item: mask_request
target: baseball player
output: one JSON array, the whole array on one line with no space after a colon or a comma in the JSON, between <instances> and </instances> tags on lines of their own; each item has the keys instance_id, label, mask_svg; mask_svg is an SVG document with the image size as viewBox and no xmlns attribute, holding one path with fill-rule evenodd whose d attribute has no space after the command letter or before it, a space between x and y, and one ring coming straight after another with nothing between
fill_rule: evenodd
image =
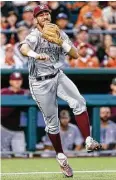
<instances>
[{"instance_id":1,"label":"baseball player","mask_svg":"<svg viewBox=\"0 0 116 180\"><path fill-rule=\"evenodd\" d=\"M5 154L3 153L9 151L15 152L15 157L24 157L26 156L22 155L21 154L26 151L26 146L25 137L23 129L20 124L21 112L25 110L23 108L13 107L2 107L1 110L1 151L3 152L2 156L5 157L11 157L11 155ZM21 87L23 83L23 78L21 74L17 72L15 72L11 74L9 80L9 85L11 85L7 88L3 88L1 91L1 94L4 95L24 95L29 94L28 90Z\"/></svg>"},{"instance_id":2,"label":"baseball player","mask_svg":"<svg viewBox=\"0 0 116 180\"><path fill-rule=\"evenodd\" d=\"M78 58L77 51L68 37L63 31L59 29L57 25L50 23L51 19L50 10L47 5L39 5L33 10L34 18L35 26L36 26L20 45L20 50L23 55L28 57L29 75L29 81L30 89L33 98L36 102L43 115L45 121L46 127L45 129L51 141L56 152L56 158L60 165L62 171L64 175L68 177L72 177L73 173L72 168L69 166L67 158L63 152L59 131L58 107L57 96L66 101L73 110L77 124L85 140L86 146L87 151L92 151L96 149L99 149L101 145L90 137L90 131L89 120L86 108L86 103L84 99L80 94L77 88L73 83L60 69L63 63L66 54L74 58Z\"/></svg>"}]
</instances>

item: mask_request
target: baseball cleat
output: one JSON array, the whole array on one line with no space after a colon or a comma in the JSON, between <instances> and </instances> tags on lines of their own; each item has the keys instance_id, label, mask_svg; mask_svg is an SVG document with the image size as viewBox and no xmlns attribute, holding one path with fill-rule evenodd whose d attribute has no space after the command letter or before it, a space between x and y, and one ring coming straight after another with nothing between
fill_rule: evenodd
<instances>
[{"instance_id":1,"label":"baseball cleat","mask_svg":"<svg viewBox=\"0 0 116 180\"><path fill-rule=\"evenodd\" d=\"M69 166L67 158L63 153L58 153L58 155L56 157L57 160L60 165L62 172L66 177L73 177L73 171L71 167Z\"/></svg>"},{"instance_id":2,"label":"baseball cleat","mask_svg":"<svg viewBox=\"0 0 116 180\"><path fill-rule=\"evenodd\" d=\"M99 150L102 148L102 145L96 141L91 137L89 137L91 136L87 137L85 142L86 144L86 148L87 152L91 152Z\"/></svg>"}]
</instances>

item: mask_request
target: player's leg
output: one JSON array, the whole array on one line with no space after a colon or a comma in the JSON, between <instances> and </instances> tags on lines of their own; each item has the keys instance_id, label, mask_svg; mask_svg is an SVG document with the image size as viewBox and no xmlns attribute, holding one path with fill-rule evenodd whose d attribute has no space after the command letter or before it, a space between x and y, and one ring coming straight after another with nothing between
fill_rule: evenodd
<instances>
[{"instance_id":1,"label":"player's leg","mask_svg":"<svg viewBox=\"0 0 116 180\"><path fill-rule=\"evenodd\" d=\"M82 97L74 83L63 73L62 72L59 74L58 85L59 83L57 91L58 98L59 97L68 102L69 106L73 109L73 114L74 112L76 122L83 136L87 143L88 144L92 144L90 143L94 140L90 137L90 129L88 113L87 112L85 99ZM99 147L99 144L94 141L94 147L91 148L98 147Z\"/></svg>"},{"instance_id":2,"label":"player's leg","mask_svg":"<svg viewBox=\"0 0 116 180\"><path fill-rule=\"evenodd\" d=\"M90 131L89 120L86 108L86 103L84 98L82 97L74 83L63 73L61 73L59 77L59 83L57 93L58 97L62 98L63 100L67 101L71 109L72 107L73 111L73 112L75 116L75 118L79 128L80 129L82 134L85 140L89 135L90 137Z\"/></svg>"},{"instance_id":3,"label":"player's leg","mask_svg":"<svg viewBox=\"0 0 116 180\"><path fill-rule=\"evenodd\" d=\"M35 80L34 84L33 82L30 82L30 87L31 93L33 98L36 102L43 115L46 126L45 130L47 133L49 137L56 152L56 154L61 153L63 153L63 151L60 137L59 128L58 110L58 107L56 97L56 82L55 84L52 78L52 80L50 79L51 80L46 80L44 84L44 81L39 81L39 82Z\"/></svg>"},{"instance_id":4,"label":"player's leg","mask_svg":"<svg viewBox=\"0 0 116 180\"><path fill-rule=\"evenodd\" d=\"M46 127L45 129L49 137L56 152L56 158L59 164L64 175L68 176L69 177L73 176L73 173L71 168L68 163L67 158L64 154L63 151L60 137L59 128L58 110L57 97L57 80L58 74L56 77L50 80L47 80L44 85L44 82L36 82L32 84L30 82L30 88L32 95L34 99L37 103L43 115L45 121Z\"/></svg>"}]
</instances>

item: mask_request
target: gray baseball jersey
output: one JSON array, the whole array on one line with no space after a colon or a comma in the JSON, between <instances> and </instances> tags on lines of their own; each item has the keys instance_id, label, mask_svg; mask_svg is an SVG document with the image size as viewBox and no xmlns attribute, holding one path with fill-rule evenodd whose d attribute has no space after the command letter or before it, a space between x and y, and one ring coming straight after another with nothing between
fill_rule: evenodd
<instances>
[{"instance_id":1,"label":"gray baseball jersey","mask_svg":"<svg viewBox=\"0 0 116 180\"><path fill-rule=\"evenodd\" d=\"M73 150L73 145L81 145L84 141L84 140L80 132L80 131L77 126L70 123L69 123L67 131L62 131L61 127L60 129L61 139L64 151L65 150Z\"/></svg>"},{"instance_id":2,"label":"gray baseball jersey","mask_svg":"<svg viewBox=\"0 0 116 180\"><path fill-rule=\"evenodd\" d=\"M65 56L66 54L63 49L63 48L59 46L56 44L51 43L46 40L42 37L42 33L35 28L31 32L21 44L26 43L30 46L32 50L39 54L40 53L45 53L50 56L50 60L45 61L39 60L35 60L35 59L30 57L28 58L29 72L29 77L32 77L43 76L56 73L58 68L60 68L63 64L64 59L65 61ZM67 41L68 43L72 45L72 43L69 39L65 32L61 31L61 33L60 33L63 40Z\"/></svg>"},{"instance_id":3,"label":"gray baseball jersey","mask_svg":"<svg viewBox=\"0 0 116 180\"><path fill-rule=\"evenodd\" d=\"M84 141L84 140L80 132L80 131L77 126L70 123L68 125L68 129L65 131L64 131L60 128L61 139L62 145L64 150L73 150L73 145L81 145ZM46 145L52 146L52 144L47 134L45 134L47 135L43 137L42 140L45 146Z\"/></svg>"},{"instance_id":4,"label":"gray baseball jersey","mask_svg":"<svg viewBox=\"0 0 116 180\"><path fill-rule=\"evenodd\" d=\"M101 127L100 132L101 143L108 144L112 143L116 143L116 124L113 122L109 120L108 122L108 126L104 127L105 128Z\"/></svg>"},{"instance_id":5,"label":"gray baseball jersey","mask_svg":"<svg viewBox=\"0 0 116 180\"><path fill-rule=\"evenodd\" d=\"M65 58L65 54L66 54L63 49L63 48L55 44L51 43L46 40L42 38L42 34L37 30L39 29L34 29L26 38L21 44L26 43L29 45L32 50L38 53L45 53L49 55L50 56L50 60L37 60L33 58L29 57L28 59L29 69L29 84L31 93L33 98L36 102L43 115L45 122L46 126L45 130L50 133L53 134L57 134L59 131L58 106L57 99L57 97L59 97L68 103L71 109L72 108L73 109L73 113L76 115L80 114L86 110L86 104L84 99L80 94L77 88L73 82L64 74L60 68L62 65ZM41 76L49 75L50 74L55 74L57 75L53 78L45 80L40 80L38 81L36 77ZM61 36L63 40L67 41L67 43L72 45L72 43L69 39L67 35L62 31L61 32Z\"/></svg>"}]
</instances>

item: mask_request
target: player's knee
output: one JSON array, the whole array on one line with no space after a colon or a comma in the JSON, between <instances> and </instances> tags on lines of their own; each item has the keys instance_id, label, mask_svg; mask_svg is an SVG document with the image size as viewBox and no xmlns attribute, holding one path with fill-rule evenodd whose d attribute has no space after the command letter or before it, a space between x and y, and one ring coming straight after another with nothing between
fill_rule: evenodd
<instances>
[{"instance_id":1,"label":"player's knee","mask_svg":"<svg viewBox=\"0 0 116 180\"><path fill-rule=\"evenodd\" d=\"M51 134L55 134L59 133L59 120L56 114L53 115L49 117L46 117L45 124L46 122L46 126L45 130L46 132Z\"/></svg>"},{"instance_id":2,"label":"player's knee","mask_svg":"<svg viewBox=\"0 0 116 180\"><path fill-rule=\"evenodd\" d=\"M80 114L85 111L86 111L86 103L85 99L81 96L79 100L75 100L75 104L73 110L73 112L75 115Z\"/></svg>"},{"instance_id":3,"label":"player's knee","mask_svg":"<svg viewBox=\"0 0 116 180\"><path fill-rule=\"evenodd\" d=\"M55 127L47 126L46 126L45 130L47 133L54 134L58 134L59 132L59 126L53 126Z\"/></svg>"}]
</instances>

